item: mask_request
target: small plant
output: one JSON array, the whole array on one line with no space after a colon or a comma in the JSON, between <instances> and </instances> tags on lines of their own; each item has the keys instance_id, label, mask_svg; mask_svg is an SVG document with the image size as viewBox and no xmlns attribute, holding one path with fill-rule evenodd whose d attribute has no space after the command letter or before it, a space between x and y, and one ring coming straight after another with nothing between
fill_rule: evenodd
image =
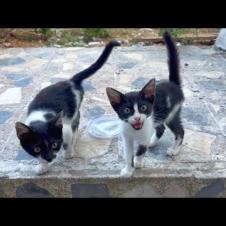
<instances>
[{"instance_id":1,"label":"small plant","mask_svg":"<svg viewBox=\"0 0 226 226\"><path fill-rule=\"evenodd\" d=\"M164 32L169 31L167 32L171 33L172 36L176 38L180 37L180 35L184 33L184 29L180 28L161 28L159 31L159 35L162 36Z\"/></svg>"},{"instance_id":2,"label":"small plant","mask_svg":"<svg viewBox=\"0 0 226 226\"><path fill-rule=\"evenodd\" d=\"M49 37L50 36L53 34L53 30L50 28L39 28L34 30L38 33L42 33L44 35Z\"/></svg>"},{"instance_id":3,"label":"small plant","mask_svg":"<svg viewBox=\"0 0 226 226\"><path fill-rule=\"evenodd\" d=\"M93 38L104 38L109 36L108 30L104 28L86 28L82 29L82 32L84 37L84 41L88 42L93 40Z\"/></svg>"},{"instance_id":4,"label":"small plant","mask_svg":"<svg viewBox=\"0 0 226 226\"><path fill-rule=\"evenodd\" d=\"M84 44L83 38L79 31L77 30L78 29L74 30L64 29L66 30L62 30L61 33L57 39L58 40L53 40L53 43L55 43L59 45L68 47L71 46L83 46ZM51 41L50 44L51 46Z\"/></svg>"}]
</instances>

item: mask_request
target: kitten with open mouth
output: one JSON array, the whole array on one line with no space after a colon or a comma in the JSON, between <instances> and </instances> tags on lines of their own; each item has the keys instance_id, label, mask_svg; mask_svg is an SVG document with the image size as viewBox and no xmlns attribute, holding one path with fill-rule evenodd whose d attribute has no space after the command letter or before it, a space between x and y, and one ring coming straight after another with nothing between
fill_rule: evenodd
<instances>
[{"instance_id":1,"label":"kitten with open mouth","mask_svg":"<svg viewBox=\"0 0 226 226\"><path fill-rule=\"evenodd\" d=\"M176 155L179 151L184 137L184 130L181 122L180 115L182 104L184 100L179 71L179 64L178 55L175 43L169 33L165 32L163 37L167 47L168 53L169 81L162 81L158 84L156 84L155 79L151 79L139 92L131 92L124 94L112 88L107 87L106 91L111 105L121 120L121 133L124 146L124 155L126 163L126 167L121 172L121 174L127 176L132 175L134 168L141 168L143 158L148 148L154 146L163 135L166 126L171 130L175 137L175 144L166 151L168 156Z\"/></svg>"}]
</instances>

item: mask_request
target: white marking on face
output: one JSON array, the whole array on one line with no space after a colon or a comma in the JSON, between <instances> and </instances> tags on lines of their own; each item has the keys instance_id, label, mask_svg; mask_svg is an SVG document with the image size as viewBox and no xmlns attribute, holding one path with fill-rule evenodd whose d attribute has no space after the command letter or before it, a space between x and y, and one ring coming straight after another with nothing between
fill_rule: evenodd
<instances>
[{"instance_id":1,"label":"white marking on face","mask_svg":"<svg viewBox=\"0 0 226 226\"><path fill-rule=\"evenodd\" d=\"M138 120L136 119L140 118L140 122L143 123L147 117L145 114L140 113L138 109L138 105L136 104L134 104L134 114L128 118L128 122L131 124L133 124Z\"/></svg>"}]
</instances>

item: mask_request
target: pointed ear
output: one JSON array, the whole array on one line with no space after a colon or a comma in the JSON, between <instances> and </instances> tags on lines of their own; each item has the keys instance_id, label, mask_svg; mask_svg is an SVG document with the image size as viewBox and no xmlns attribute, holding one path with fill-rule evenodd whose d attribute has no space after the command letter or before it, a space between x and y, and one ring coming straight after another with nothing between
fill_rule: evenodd
<instances>
[{"instance_id":1,"label":"pointed ear","mask_svg":"<svg viewBox=\"0 0 226 226\"><path fill-rule=\"evenodd\" d=\"M156 84L155 79L153 79L149 81L144 87L141 91L141 93L144 98L149 100L153 102L154 100L155 94Z\"/></svg>"},{"instance_id":2,"label":"pointed ear","mask_svg":"<svg viewBox=\"0 0 226 226\"><path fill-rule=\"evenodd\" d=\"M24 124L20 122L16 122L15 127L17 135L18 138L20 139L24 139L24 138L29 136L32 132L32 131L29 127Z\"/></svg>"},{"instance_id":3,"label":"pointed ear","mask_svg":"<svg viewBox=\"0 0 226 226\"><path fill-rule=\"evenodd\" d=\"M122 102L123 94L118 91L112 88L108 87L106 88L106 92L110 102L113 106L119 104L120 104L121 100Z\"/></svg>"}]
</instances>

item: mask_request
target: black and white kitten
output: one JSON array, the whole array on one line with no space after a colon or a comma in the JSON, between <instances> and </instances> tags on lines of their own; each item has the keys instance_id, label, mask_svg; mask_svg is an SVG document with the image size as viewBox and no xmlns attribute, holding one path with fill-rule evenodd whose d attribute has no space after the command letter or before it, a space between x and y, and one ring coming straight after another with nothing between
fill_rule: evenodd
<instances>
[{"instance_id":1,"label":"black and white kitten","mask_svg":"<svg viewBox=\"0 0 226 226\"><path fill-rule=\"evenodd\" d=\"M131 92L123 94L116 90L111 88L106 88L107 95L114 110L115 110L122 122L121 126L122 138L124 145L124 155L126 163L126 167L121 172L122 175L130 176L133 172L134 168L140 168L142 164L142 160L147 149L149 147L155 146L163 134L166 126L171 130L175 137L175 145L167 150L167 154L171 156L178 153L184 137L184 131L180 117L181 107L184 100L183 90L182 92L179 70L179 62L177 50L174 42L170 34L166 32L163 37L167 47L168 53L169 81L161 81L157 86L154 79L150 80L143 88L140 92Z\"/></svg>"},{"instance_id":2,"label":"black and white kitten","mask_svg":"<svg viewBox=\"0 0 226 226\"><path fill-rule=\"evenodd\" d=\"M92 75L104 65L114 47L121 45L116 41L111 41L106 46L101 55L96 62L86 69L78 73L68 80L51 85L40 91L29 105L25 124L17 121L15 127L21 145L26 152L34 157L38 158L40 162L38 169L39 174L44 173L48 171L48 162L51 162L56 156L56 154L60 149L63 144L64 154L64 158L72 158L76 141L80 117L80 113L79 109L83 98L84 92L82 85L82 81Z\"/></svg>"}]
</instances>

